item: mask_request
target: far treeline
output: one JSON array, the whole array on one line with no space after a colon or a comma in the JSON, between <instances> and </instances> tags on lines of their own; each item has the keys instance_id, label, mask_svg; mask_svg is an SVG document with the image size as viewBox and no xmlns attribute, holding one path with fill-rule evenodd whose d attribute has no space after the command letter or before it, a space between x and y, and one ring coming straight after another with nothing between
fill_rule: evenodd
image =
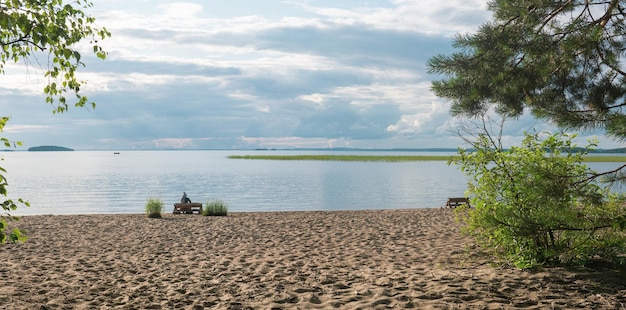
<instances>
[{"instance_id":1,"label":"far treeline","mask_svg":"<svg viewBox=\"0 0 626 310\"><path fill-rule=\"evenodd\" d=\"M449 161L458 159L458 155L372 155L231 155L227 158L234 159L263 160L297 160L320 161L350 161L373 162L399 162L422 161ZM626 162L626 156L599 156L587 155L582 159L586 162Z\"/></svg>"}]
</instances>

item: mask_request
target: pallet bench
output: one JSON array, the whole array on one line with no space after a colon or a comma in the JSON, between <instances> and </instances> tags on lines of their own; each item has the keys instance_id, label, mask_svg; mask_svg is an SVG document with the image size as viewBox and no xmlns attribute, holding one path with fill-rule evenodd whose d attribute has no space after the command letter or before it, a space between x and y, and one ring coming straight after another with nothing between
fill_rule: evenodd
<instances>
[{"instance_id":1,"label":"pallet bench","mask_svg":"<svg viewBox=\"0 0 626 310\"><path fill-rule=\"evenodd\" d=\"M458 206L466 204L469 208L470 207L470 203L468 198L448 198L446 204L446 206L451 208L455 208Z\"/></svg>"},{"instance_id":2,"label":"pallet bench","mask_svg":"<svg viewBox=\"0 0 626 310\"><path fill-rule=\"evenodd\" d=\"M175 203L174 205L174 209L173 214L191 214L196 213L201 214L202 212L202 203Z\"/></svg>"}]
</instances>

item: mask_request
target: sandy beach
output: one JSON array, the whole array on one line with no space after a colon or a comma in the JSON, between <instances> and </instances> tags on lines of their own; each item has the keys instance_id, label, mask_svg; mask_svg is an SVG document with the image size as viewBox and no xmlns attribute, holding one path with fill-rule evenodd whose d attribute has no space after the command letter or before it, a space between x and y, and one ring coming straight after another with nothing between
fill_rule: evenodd
<instances>
[{"instance_id":1,"label":"sandy beach","mask_svg":"<svg viewBox=\"0 0 626 310\"><path fill-rule=\"evenodd\" d=\"M165 214L163 219L149 219L144 214L111 215L24 216L18 224L30 236L26 243L0 245L0 309L384 309L626 309L626 275L610 269L545 268L534 271L497 267L470 247L471 241L459 233L459 228L450 209L414 209L409 210L304 212L231 213L225 217Z\"/></svg>"}]
</instances>

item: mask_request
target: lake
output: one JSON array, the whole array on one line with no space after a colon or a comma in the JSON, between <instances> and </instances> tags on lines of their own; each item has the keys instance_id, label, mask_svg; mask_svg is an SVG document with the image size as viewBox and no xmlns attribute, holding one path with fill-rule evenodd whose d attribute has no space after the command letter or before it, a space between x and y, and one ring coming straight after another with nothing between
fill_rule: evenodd
<instances>
[{"instance_id":1,"label":"lake","mask_svg":"<svg viewBox=\"0 0 626 310\"><path fill-rule=\"evenodd\" d=\"M206 202L212 199L221 199L227 204L230 212L393 209L441 207L448 197L463 196L468 180L455 166L448 166L445 161L383 162L287 161L228 159L229 155L282 154L431 155L442 155L430 152L382 152L262 151L204 151L122 151L118 154L108 151L40 152L4 152L1 165L7 172L9 198L23 198L30 201L31 207L20 207L13 215L57 214L143 213L147 198L158 198L164 201L166 214L172 212L174 203L178 202L184 190L194 202ZM617 163L598 163L602 168L617 167Z\"/></svg>"}]
</instances>

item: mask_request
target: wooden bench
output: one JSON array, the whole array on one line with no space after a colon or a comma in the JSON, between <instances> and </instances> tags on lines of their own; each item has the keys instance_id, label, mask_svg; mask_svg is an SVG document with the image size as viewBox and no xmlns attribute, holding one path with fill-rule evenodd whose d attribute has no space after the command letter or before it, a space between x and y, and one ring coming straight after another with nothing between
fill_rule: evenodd
<instances>
[{"instance_id":1,"label":"wooden bench","mask_svg":"<svg viewBox=\"0 0 626 310\"><path fill-rule=\"evenodd\" d=\"M202 203L175 203L174 205L174 209L173 214L193 214L195 211L199 214L203 213L202 212Z\"/></svg>"},{"instance_id":2,"label":"wooden bench","mask_svg":"<svg viewBox=\"0 0 626 310\"><path fill-rule=\"evenodd\" d=\"M469 207L470 207L470 203L468 198L448 198L446 204L446 206L451 208L455 208L458 206L465 204Z\"/></svg>"}]
</instances>

